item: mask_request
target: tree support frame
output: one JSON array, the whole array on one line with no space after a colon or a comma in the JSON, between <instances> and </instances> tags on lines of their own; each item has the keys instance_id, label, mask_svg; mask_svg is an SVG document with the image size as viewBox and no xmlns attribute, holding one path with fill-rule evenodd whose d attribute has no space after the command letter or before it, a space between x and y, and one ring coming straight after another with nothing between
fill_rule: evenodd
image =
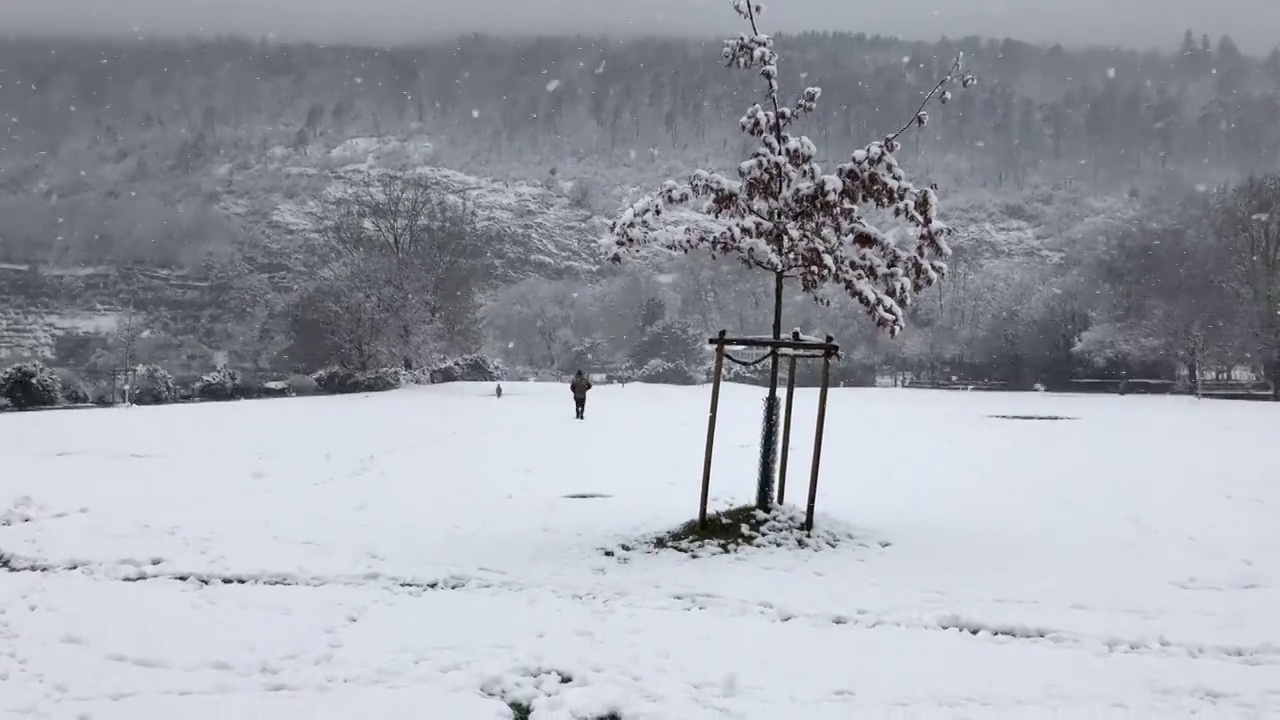
<instances>
[{"instance_id":1,"label":"tree support frame","mask_svg":"<svg viewBox=\"0 0 1280 720\"><path fill-rule=\"evenodd\" d=\"M811 531L813 526L830 379L830 366L833 359L839 357L839 347L829 335L823 340L802 336L797 330L788 338L776 339L757 337L731 337L723 330L708 341L715 349L715 360L702 476L698 522L699 529L704 529L706 524L715 438L724 365L726 360L742 366L753 366L777 356L788 359L787 382L781 444L781 462L776 504L783 504L785 499L797 361L803 359L821 359L822 367L813 453L811 464L804 525L806 531ZM754 350L760 357L749 360L734 357L729 350Z\"/></svg>"}]
</instances>

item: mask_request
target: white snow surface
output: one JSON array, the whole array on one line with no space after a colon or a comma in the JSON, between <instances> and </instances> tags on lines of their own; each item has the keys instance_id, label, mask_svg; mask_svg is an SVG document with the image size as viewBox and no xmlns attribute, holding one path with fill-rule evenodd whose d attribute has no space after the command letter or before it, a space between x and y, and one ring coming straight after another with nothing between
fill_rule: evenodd
<instances>
[{"instance_id":1,"label":"white snow surface","mask_svg":"<svg viewBox=\"0 0 1280 720\"><path fill-rule=\"evenodd\" d=\"M533 720L757 718L1276 717L1280 707L1280 410L1272 404L1166 398L832 389L818 505L820 526L851 531L858 540L822 551L770 548L699 558L674 553L600 552L676 525L696 514L709 388L596 386L580 423L563 385L507 383L499 400L488 383L416 388L378 395L0 415L0 551L9 570L0 570L0 716L47 718L508 718L507 700L530 703ZM711 496L718 509L752 498L761 389L727 384L722 395ZM804 502L816 391L797 391L789 502ZM1007 420L992 415L1060 415L1069 420Z\"/></svg>"}]
</instances>

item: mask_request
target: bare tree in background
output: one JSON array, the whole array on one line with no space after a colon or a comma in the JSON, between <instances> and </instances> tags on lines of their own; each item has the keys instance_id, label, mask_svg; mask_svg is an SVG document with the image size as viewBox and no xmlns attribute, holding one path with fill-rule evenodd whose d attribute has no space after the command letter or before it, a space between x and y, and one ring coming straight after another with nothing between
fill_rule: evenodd
<instances>
[{"instance_id":1,"label":"bare tree in background","mask_svg":"<svg viewBox=\"0 0 1280 720\"><path fill-rule=\"evenodd\" d=\"M323 333L328 352L340 363L361 369L394 363L411 370L429 356L479 342L475 318L475 294L484 255L481 235L476 227L474 214L464 199L454 197L425 177L383 172L368 179L335 202L320 218L332 260L303 304Z\"/></svg>"},{"instance_id":2,"label":"bare tree in background","mask_svg":"<svg viewBox=\"0 0 1280 720\"><path fill-rule=\"evenodd\" d=\"M1228 246L1233 262L1232 281L1262 356L1266 377L1272 384L1274 398L1280 401L1280 175L1251 178L1220 195L1214 208L1213 231Z\"/></svg>"},{"instance_id":3,"label":"bare tree in background","mask_svg":"<svg viewBox=\"0 0 1280 720\"><path fill-rule=\"evenodd\" d=\"M678 252L709 251L713 256L728 255L773 276L772 338L781 338L785 284L792 279L820 303L827 299L820 291L830 284L841 288L864 307L875 324L895 336L903 327L905 310L915 295L936 282L945 270L942 260L950 254L945 238L950 229L936 218L937 199L932 188L915 188L895 159L900 137L913 127L926 126L930 101L948 102L952 84L968 88L975 78L965 74L958 57L939 83L924 95L917 111L900 129L858 150L832 174L824 174L816 160L817 148L808 137L790 134L793 123L816 110L821 88L807 87L792 107L780 100L778 57L772 38L760 32L757 21L764 7L750 0L733 0L733 7L752 32L726 41L723 55L729 67L757 71L765 82L765 103L752 105L740 122L742 129L758 146L738 168L738 180L701 170L684 183L668 181L656 196L642 198L613 223L611 257L616 261L640 247L655 246ZM770 362L769 392L766 398L756 505L763 510L771 506L776 465L779 359L775 353ZM915 248L903 250L865 218L866 210L885 211L915 230ZM703 199L704 223L685 226L668 219L667 208Z\"/></svg>"},{"instance_id":4,"label":"bare tree in background","mask_svg":"<svg viewBox=\"0 0 1280 720\"><path fill-rule=\"evenodd\" d=\"M1186 367L1191 388L1199 395L1201 377L1210 366L1230 357L1240 335L1235 309L1239 303L1231 289L1233 258L1216 237L1208 202L1198 192L1186 191L1158 201L1127 226L1110 235L1094 273L1110 291L1105 308L1094 313L1093 324L1080 337L1076 351L1100 365L1128 359L1153 367L1175 359Z\"/></svg>"}]
</instances>

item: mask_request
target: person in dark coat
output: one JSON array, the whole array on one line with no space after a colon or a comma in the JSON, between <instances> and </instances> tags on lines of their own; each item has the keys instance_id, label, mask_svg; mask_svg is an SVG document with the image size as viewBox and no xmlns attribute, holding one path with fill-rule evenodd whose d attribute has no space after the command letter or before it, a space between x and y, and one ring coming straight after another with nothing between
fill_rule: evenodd
<instances>
[{"instance_id":1,"label":"person in dark coat","mask_svg":"<svg viewBox=\"0 0 1280 720\"><path fill-rule=\"evenodd\" d=\"M580 420L584 418L585 406L587 393L593 386L589 380L580 369L574 376L570 384L570 388L573 395L575 406L575 417Z\"/></svg>"}]
</instances>

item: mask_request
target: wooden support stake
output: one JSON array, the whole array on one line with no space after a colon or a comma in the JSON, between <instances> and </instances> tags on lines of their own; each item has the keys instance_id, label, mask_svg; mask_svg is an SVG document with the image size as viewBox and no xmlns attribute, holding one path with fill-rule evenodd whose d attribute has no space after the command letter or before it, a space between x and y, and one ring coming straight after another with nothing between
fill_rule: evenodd
<instances>
[{"instance_id":1,"label":"wooden support stake","mask_svg":"<svg viewBox=\"0 0 1280 720\"><path fill-rule=\"evenodd\" d=\"M831 357L829 353L823 357L823 362L821 384L818 406L811 471L806 510L805 531L811 531L813 527L824 429L830 374L830 365Z\"/></svg>"},{"instance_id":2,"label":"wooden support stake","mask_svg":"<svg viewBox=\"0 0 1280 720\"><path fill-rule=\"evenodd\" d=\"M777 504L782 505L785 501L785 497L789 452L796 370L796 357L792 355L788 359L787 383L784 410L784 422L782 432Z\"/></svg>"},{"instance_id":3,"label":"wooden support stake","mask_svg":"<svg viewBox=\"0 0 1280 720\"><path fill-rule=\"evenodd\" d=\"M708 424L698 520L698 526L700 530L705 529L714 444L714 440L718 409L719 394L721 383L725 351L723 342L726 333L723 329L719 334L716 350Z\"/></svg>"}]
</instances>

